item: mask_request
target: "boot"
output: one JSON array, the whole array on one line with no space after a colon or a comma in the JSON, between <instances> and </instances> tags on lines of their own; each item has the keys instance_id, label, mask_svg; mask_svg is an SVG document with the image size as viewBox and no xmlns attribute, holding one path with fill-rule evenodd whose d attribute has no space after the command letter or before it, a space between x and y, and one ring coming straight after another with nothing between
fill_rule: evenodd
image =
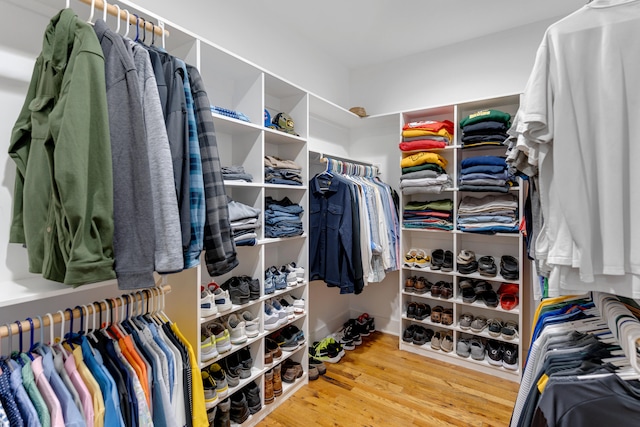
<instances>
[{"instance_id":1,"label":"boot","mask_svg":"<svg viewBox=\"0 0 640 427\"><path fill-rule=\"evenodd\" d=\"M283 391L282 387L281 372L281 365L279 364L273 368L273 392L276 397L281 395Z\"/></svg>"},{"instance_id":2,"label":"boot","mask_svg":"<svg viewBox=\"0 0 640 427\"><path fill-rule=\"evenodd\" d=\"M230 427L230 398L227 398L221 402L217 405L216 410L215 418L213 426L216 427Z\"/></svg>"},{"instance_id":3,"label":"boot","mask_svg":"<svg viewBox=\"0 0 640 427\"><path fill-rule=\"evenodd\" d=\"M265 399L265 404L269 404L273 402L274 400L273 376L273 370L270 370L265 373L265 385L264 389Z\"/></svg>"}]
</instances>

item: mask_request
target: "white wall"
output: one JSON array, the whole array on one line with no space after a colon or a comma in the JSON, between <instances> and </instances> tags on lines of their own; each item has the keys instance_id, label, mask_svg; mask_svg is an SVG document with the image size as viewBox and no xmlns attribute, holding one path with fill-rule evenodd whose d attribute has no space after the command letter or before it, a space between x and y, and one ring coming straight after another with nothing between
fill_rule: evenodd
<instances>
[{"instance_id":1,"label":"white wall","mask_svg":"<svg viewBox=\"0 0 640 427\"><path fill-rule=\"evenodd\" d=\"M532 68L537 49L548 26L561 18L557 18L486 36L389 62L352 70L350 78L351 104L364 106L369 114L380 114L456 103L522 92Z\"/></svg>"},{"instance_id":2,"label":"white wall","mask_svg":"<svg viewBox=\"0 0 640 427\"><path fill-rule=\"evenodd\" d=\"M286 13L273 13L277 3L271 2L221 1L190 0L188 6L182 7L172 0L138 0L134 3L218 45L284 79L322 97L344 106L348 104L349 86L349 74L347 68L339 64L327 54L311 47L311 42L297 35L285 32L278 24L278 19L286 19Z\"/></svg>"}]
</instances>

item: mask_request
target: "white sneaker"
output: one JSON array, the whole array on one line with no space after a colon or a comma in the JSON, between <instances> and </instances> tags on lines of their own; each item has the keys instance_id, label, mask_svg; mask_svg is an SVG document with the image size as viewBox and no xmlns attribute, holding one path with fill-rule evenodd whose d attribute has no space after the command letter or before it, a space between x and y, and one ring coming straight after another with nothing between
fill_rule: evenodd
<instances>
[{"instance_id":1,"label":"white sneaker","mask_svg":"<svg viewBox=\"0 0 640 427\"><path fill-rule=\"evenodd\" d=\"M213 294L214 301L218 312L225 312L231 310L232 306L231 300L228 291L222 289L214 281L208 285L209 292Z\"/></svg>"},{"instance_id":2,"label":"white sneaker","mask_svg":"<svg viewBox=\"0 0 640 427\"><path fill-rule=\"evenodd\" d=\"M287 323L288 321L288 315L286 311L282 306L276 299L272 299L270 302L271 305L279 317L279 325L283 325Z\"/></svg>"},{"instance_id":3,"label":"white sneaker","mask_svg":"<svg viewBox=\"0 0 640 427\"><path fill-rule=\"evenodd\" d=\"M201 317L207 317L212 316L218 313L218 310L215 304L213 295L206 289L201 285L200 309L201 307Z\"/></svg>"},{"instance_id":4,"label":"white sneaker","mask_svg":"<svg viewBox=\"0 0 640 427\"><path fill-rule=\"evenodd\" d=\"M293 304L293 299L288 295L283 295L280 299L280 303L285 310L287 314L289 320L291 320L295 318L295 310Z\"/></svg>"},{"instance_id":5,"label":"white sneaker","mask_svg":"<svg viewBox=\"0 0 640 427\"><path fill-rule=\"evenodd\" d=\"M294 295L289 296L293 299L293 303L294 311L297 314L301 314L305 312L305 300L302 298L296 298Z\"/></svg>"},{"instance_id":6,"label":"white sneaker","mask_svg":"<svg viewBox=\"0 0 640 427\"><path fill-rule=\"evenodd\" d=\"M244 344L247 340L247 336L245 331L246 327L246 323L238 318L235 314L231 314L227 320L227 324L230 335L230 340L232 344Z\"/></svg>"},{"instance_id":7,"label":"white sneaker","mask_svg":"<svg viewBox=\"0 0 640 427\"><path fill-rule=\"evenodd\" d=\"M295 262L292 262L286 265L287 271L295 272L296 274L296 280L298 285L303 284L305 280L304 279L305 274L304 269L304 268L297 266Z\"/></svg>"},{"instance_id":8,"label":"white sneaker","mask_svg":"<svg viewBox=\"0 0 640 427\"><path fill-rule=\"evenodd\" d=\"M264 309L264 316L263 320L264 324L264 330L272 330L277 329L280 324L279 321L280 318L278 313L275 310L269 303L265 302Z\"/></svg>"},{"instance_id":9,"label":"white sneaker","mask_svg":"<svg viewBox=\"0 0 640 427\"><path fill-rule=\"evenodd\" d=\"M201 329L201 342L200 346L201 352L201 362L207 362L217 357L219 354L216 347L215 338L207 328L203 326Z\"/></svg>"},{"instance_id":10,"label":"white sneaker","mask_svg":"<svg viewBox=\"0 0 640 427\"><path fill-rule=\"evenodd\" d=\"M260 324L259 319L255 319L251 312L247 311L242 312L242 317L245 323L245 329L247 337L253 338L258 336L259 332L259 328Z\"/></svg>"},{"instance_id":11,"label":"white sneaker","mask_svg":"<svg viewBox=\"0 0 640 427\"><path fill-rule=\"evenodd\" d=\"M294 287L298 285L296 271L292 269L291 269L290 265L285 265L280 269L281 273L286 275L287 288L288 287Z\"/></svg>"}]
</instances>

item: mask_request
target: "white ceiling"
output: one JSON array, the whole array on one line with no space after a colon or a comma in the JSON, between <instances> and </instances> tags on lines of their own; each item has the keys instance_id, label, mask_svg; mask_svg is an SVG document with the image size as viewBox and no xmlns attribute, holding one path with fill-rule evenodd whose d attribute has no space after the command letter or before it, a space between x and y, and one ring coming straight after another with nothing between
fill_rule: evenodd
<instances>
[{"instance_id":1,"label":"white ceiling","mask_svg":"<svg viewBox=\"0 0 640 427\"><path fill-rule=\"evenodd\" d=\"M276 22L286 31L306 39L318 49L327 53L349 69L379 63L517 27L547 19L565 16L586 4L588 0L322 0L316 1L294 0L278 0L266 8L260 8L259 12L271 22ZM259 9L247 8L244 13L253 13Z\"/></svg>"}]
</instances>

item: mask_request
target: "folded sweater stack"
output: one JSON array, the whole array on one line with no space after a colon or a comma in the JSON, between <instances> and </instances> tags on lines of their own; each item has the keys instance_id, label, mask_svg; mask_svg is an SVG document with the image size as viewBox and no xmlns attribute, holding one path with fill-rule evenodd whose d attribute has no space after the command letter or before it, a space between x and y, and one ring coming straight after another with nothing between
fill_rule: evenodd
<instances>
[{"instance_id":1,"label":"folded sweater stack","mask_svg":"<svg viewBox=\"0 0 640 427\"><path fill-rule=\"evenodd\" d=\"M468 148L482 146L497 146L504 145L505 140L508 138L507 131L510 126L511 115L502 111L489 109L476 112L466 117L460 121L460 125L463 135L461 139L463 148Z\"/></svg>"}]
</instances>

